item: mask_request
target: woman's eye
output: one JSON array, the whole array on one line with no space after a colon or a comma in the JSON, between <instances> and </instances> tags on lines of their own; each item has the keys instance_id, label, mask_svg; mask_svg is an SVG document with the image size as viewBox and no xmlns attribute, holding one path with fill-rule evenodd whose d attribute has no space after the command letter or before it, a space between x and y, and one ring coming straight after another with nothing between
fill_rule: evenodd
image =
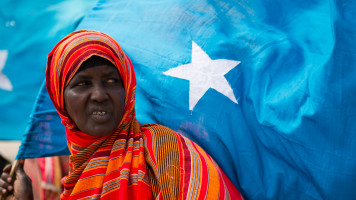
<instances>
[{"instance_id":1,"label":"woman's eye","mask_svg":"<svg viewBox=\"0 0 356 200\"><path fill-rule=\"evenodd\" d=\"M86 86L90 84L90 82L88 81L83 81L79 82L75 85L78 86Z\"/></svg>"},{"instance_id":2,"label":"woman's eye","mask_svg":"<svg viewBox=\"0 0 356 200\"><path fill-rule=\"evenodd\" d=\"M110 83L117 83L117 80L115 79L109 79L105 82L112 84Z\"/></svg>"}]
</instances>

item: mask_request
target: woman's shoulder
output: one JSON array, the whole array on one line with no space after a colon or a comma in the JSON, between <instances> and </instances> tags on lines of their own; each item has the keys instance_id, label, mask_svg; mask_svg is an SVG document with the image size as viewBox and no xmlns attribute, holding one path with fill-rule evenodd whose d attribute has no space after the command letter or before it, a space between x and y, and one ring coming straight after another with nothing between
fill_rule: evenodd
<instances>
[{"instance_id":1,"label":"woman's shoulder","mask_svg":"<svg viewBox=\"0 0 356 200\"><path fill-rule=\"evenodd\" d=\"M145 125L141 125L141 130L146 130L151 128L156 129L169 129L168 127L158 124L143 124Z\"/></svg>"},{"instance_id":2,"label":"woman's shoulder","mask_svg":"<svg viewBox=\"0 0 356 200\"><path fill-rule=\"evenodd\" d=\"M177 132L173 130L168 127L158 124L146 124L140 127L147 145L148 142L149 143L153 144L151 143L159 144L158 146L157 144L157 149L165 149L165 146L171 146L169 147L178 146L180 147L189 145L188 146L192 145L199 149L199 150L204 151L201 147L188 138L178 132Z\"/></svg>"},{"instance_id":3,"label":"woman's shoulder","mask_svg":"<svg viewBox=\"0 0 356 200\"><path fill-rule=\"evenodd\" d=\"M151 138L152 139L166 139L170 138L172 139L176 137L181 137L181 135L175 131L165 126L158 124L146 124L142 126L141 125L141 130L145 138L147 139Z\"/></svg>"},{"instance_id":4,"label":"woman's shoulder","mask_svg":"<svg viewBox=\"0 0 356 200\"><path fill-rule=\"evenodd\" d=\"M141 130L144 131L154 130L157 131L173 131L173 130L165 126L158 124L145 124L141 126Z\"/></svg>"},{"instance_id":5,"label":"woman's shoulder","mask_svg":"<svg viewBox=\"0 0 356 200\"><path fill-rule=\"evenodd\" d=\"M163 195L169 199L170 195L176 196L170 193L171 189L163 189L167 186L175 188L179 188L181 192L178 192L180 199L184 199L192 196L201 197L208 199L242 199L240 194L216 163L201 147L187 138L167 127L156 124L148 124L141 127L144 139L145 153L146 161L153 171L163 191Z\"/></svg>"},{"instance_id":6,"label":"woman's shoulder","mask_svg":"<svg viewBox=\"0 0 356 200\"><path fill-rule=\"evenodd\" d=\"M147 124L141 127L142 132L146 150L154 151L161 155L174 154L176 155L181 154L181 156L185 157L189 156L192 152L199 152L199 154L206 155L206 152L198 145L192 141L188 138L173 130L165 126L157 124Z\"/></svg>"}]
</instances>

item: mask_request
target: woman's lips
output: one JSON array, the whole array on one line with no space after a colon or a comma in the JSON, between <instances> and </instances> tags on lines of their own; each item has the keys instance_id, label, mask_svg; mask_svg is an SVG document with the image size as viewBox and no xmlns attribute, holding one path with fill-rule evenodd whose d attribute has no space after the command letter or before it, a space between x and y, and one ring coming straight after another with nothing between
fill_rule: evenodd
<instances>
[{"instance_id":1,"label":"woman's lips","mask_svg":"<svg viewBox=\"0 0 356 200\"><path fill-rule=\"evenodd\" d=\"M105 111L93 111L90 115L91 118L96 122L100 123L104 123L110 120L111 118L111 114Z\"/></svg>"},{"instance_id":2,"label":"woman's lips","mask_svg":"<svg viewBox=\"0 0 356 200\"><path fill-rule=\"evenodd\" d=\"M91 114L96 115L104 115L107 113L104 111L95 111Z\"/></svg>"}]
</instances>

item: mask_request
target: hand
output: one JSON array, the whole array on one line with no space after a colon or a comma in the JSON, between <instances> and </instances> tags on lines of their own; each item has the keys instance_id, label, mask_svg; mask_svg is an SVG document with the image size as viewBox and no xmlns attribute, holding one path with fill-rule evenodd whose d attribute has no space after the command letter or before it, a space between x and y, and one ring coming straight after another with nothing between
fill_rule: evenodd
<instances>
[{"instance_id":1,"label":"hand","mask_svg":"<svg viewBox=\"0 0 356 200\"><path fill-rule=\"evenodd\" d=\"M0 178L0 194L5 195L6 196L6 200L24 200L33 199L32 186L31 180L23 170L24 160L18 160L18 165L15 169L15 176L11 177L10 175L11 165L8 165L4 168Z\"/></svg>"}]
</instances>

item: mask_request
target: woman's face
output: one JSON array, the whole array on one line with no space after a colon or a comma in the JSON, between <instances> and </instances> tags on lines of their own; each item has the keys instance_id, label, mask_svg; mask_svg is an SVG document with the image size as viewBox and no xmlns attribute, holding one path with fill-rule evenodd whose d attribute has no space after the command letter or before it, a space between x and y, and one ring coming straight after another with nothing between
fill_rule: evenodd
<instances>
[{"instance_id":1,"label":"woman's face","mask_svg":"<svg viewBox=\"0 0 356 200\"><path fill-rule=\"evenodd\" d=\"M64 91L64 99L65 107L70 117L75 123L81 132L94 136L104 136L113 133L119 124L122 118L124 110L125 92L118 70L112 66L108 65L101 65L89 68L77 72L70 82L66 87Z\"/></svg>"}]
</instances>

